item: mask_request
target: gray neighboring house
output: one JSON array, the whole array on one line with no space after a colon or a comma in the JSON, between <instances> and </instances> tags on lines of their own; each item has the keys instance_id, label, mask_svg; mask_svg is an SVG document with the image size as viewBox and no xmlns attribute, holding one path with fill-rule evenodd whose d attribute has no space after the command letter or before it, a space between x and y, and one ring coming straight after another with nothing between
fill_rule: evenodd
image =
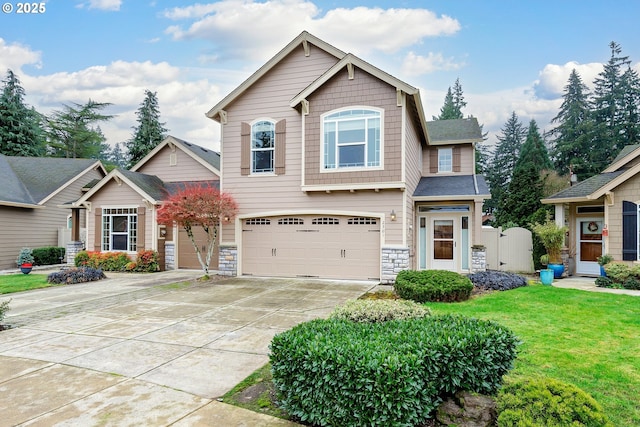
<instances>
[{"instance_id":1,"label":"gray neighboring house","mask_svg":"<svg viewBox=\"0 0 640 427\"><path fill-rule=\"evenodd\" d=\"M93 159L78 159L35 157L14 157L0 155L0 269L10 269L17 268L15 261L21 248L26 247L35 248L39 247L65 245L65 238L72 238L70 232L73 221L71 211L64 206L80 198L90 183L103 178L107 173L100 161ZM79 216L79 230L85 227L83 218Z\"/></svg>"}]
</instances>

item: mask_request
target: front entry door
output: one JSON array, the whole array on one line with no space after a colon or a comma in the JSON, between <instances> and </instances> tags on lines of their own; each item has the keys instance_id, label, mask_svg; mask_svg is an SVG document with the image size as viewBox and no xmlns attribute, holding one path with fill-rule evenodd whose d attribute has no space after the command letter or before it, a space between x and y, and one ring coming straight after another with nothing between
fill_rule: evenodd
<instances>
[{"instance_id":1,"label":"front entry door","mask_svg":"<svg viewBox=\"0 0 640 427\"><path fill-rule=\"evenodd\" d=\"M439 217L431 219L431 268L445 270L456 271L456 250L457 243L455 239L456 234L456 222L454 218L449 218Z\"/></svg>"},{"instance_id":2,"label":"front entry door","mask_svg":"<svg viewBox=\"0 0 640 427\"><path fill-rule=\"evenodd\" d=\"M576 272L579 274L588 274L599 275L601 271L597 262L597 258L602 255L602 238L603 218L578 218L577 223L577 255Z\"/></svg>"}]
</instances>

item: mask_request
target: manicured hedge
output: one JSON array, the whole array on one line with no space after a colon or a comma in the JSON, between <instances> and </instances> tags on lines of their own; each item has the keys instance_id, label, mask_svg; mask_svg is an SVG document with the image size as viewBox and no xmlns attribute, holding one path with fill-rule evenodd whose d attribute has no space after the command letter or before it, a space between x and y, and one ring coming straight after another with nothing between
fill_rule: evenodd
<instances>
[{"instance_id":1,"label":"manicured hedge","mask_svg":"<svg viewBox=\"0 0 640 427\"><path fill-rule=\"evenodd\" d=\"M404 299L414 300L421 303L429 301L451 302L467 300L470 296L474 286L468 278L458 273L444 270L423 270L419 271L411 270L405 270L398 273L395 283L395 289L399 296Z\"/></svg>"},{"instance_id":2,"label":"manicured hedge","mask_svg":"<svg viewBox=\"0 0 640 427\"><path fill-rule=\"evenodd\" d=\"M132 260L126 252L104 252L82 251L76 254L74 261L77 267L90 267L107 271L153 272L158 271L159 267L158 260L158 252L151 250L142 250L137 253L135 262Z\"/></svg>"},{"instance_id":3,"label":"manicured hedge","mask_svg":"<svg viewBox=\"0 0 640 427\"><path fill-rule=\"evenodd\" d=\"M358 322L379 322L393 320L400 320L425 317L431 314L429 308L415 302L406 300L374 300L360 299L358 300L351 300L335 308L333 312L330 314L330 318L340 319Z\"/></svg>"},{"instance_id":4,"label":"manicured hedge","mask_svg":"<svg viewBox=\"0 0 640 427\"><path fill-rule=\"evenodd\" d=\"M81 267L79 268L69 269L51 273L47 278L48 283L57 284L74 284L105 279L106 277L102 270L96 269L89 267Z\"/></svg>"},{"instance_id":5,"label":"manicured hedge","mask_svg":"<svg viewBox=\"0 0 640 427\"><path fill-rule=\"evenodd\" d=\"M55 247L46 247L36 248L32 250L32 254L34 258L34 265L45 265L60 264L65 255L66 251L64 247Z\"/></svg>"},{"instance_id":6,"label":"manicured hedge","mask_svg":"<svg viewBox=\"0 0 640 427\"><path fill-rule=\"evenodd\" d=\"M476 288L483 290L487 290L504 291L514 289L520 287L527 286L528 282L526 278L515 273L491 270L487 270L471 274L467 276Z\"/></svg>"},{"instance_id":7,"label":"manicured hedge","mask_svg":"<svg viewBox=\"0 0 640 427\"><path fill-rule=\"evenodd\" d=\"M272 338L270 357L274 383L280 404L286 412L306 423L321 426L413 426L425 421L444 396L460 390L468 390L487 394L496 392L502 382L502 378L512 367L518 341L511 331L493 322L448 315L387 322L355 322L337 319L315 320L301 324Z\"/></svg>"},{"instance_id":8,"label":"manicured hedge","mask_svg":"<svg viewBox=\"0 0 640 427\"><path fill-rule=\"evenodd\" d=\"M611 426L606 417L601 406L588 394L574 385L562 382L549 378L527 378L516 381L509 382L499 391L497 402L498 419L497 423L498 427L558 427L571 426L606 427Z\"/></svg>"},{"instance_id":9,"label":"manicured hedge","mask_svg":"<svg viewBox=\"0 0 640 427\"><path fill-rule=\"evenodd\" d=\"M600 278L596 280L596 285L600 287L617 288L621 289L640 290L640 265L631 266L621 262L617 262L613 261L603 266L606 273L606 278Z\"/></svg>"}]
</instances>

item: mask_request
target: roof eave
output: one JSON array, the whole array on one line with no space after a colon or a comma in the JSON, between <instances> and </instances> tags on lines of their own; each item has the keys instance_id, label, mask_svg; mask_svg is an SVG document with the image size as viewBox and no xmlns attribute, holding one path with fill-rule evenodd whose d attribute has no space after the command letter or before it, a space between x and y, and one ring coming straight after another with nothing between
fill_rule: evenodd
<instances>
[{"instance_id":1,"label":"roof eave","mask_svg":"<svg viewBox=\"0 0 640 427\"><path fill-rule=\"evenodd\" d=\"M602 173L614 172L625 166L628 163L640 155L640 147L638 147L623 158L616 162L608 166Z\"/></svg>"},{"instance_id":2,"label":"roof eave","mask_svg":"<svg viewBox=\"0 0 640 427\"><path fill-rule=\"evenodd\" d=\"M40 205L45 203L58 194L74 182L84 175L92 170L96 169L100 169L103 173L103 177L107 175L106 170L99 159L84 170L76 175L71 179L57 189L39 202Z\"/></svg>"},{"instance_id":3,"label":"roof eave","mask_svg":"<svg viewBox=\"0 0 640 427\"><path fill-rule=\"evenodd\" d=\"M24 203L7 201L0 201L0 206L13 207L23 208L36 209L45 208L45 206L37 204Z\"/></svg>"}]
</instances>

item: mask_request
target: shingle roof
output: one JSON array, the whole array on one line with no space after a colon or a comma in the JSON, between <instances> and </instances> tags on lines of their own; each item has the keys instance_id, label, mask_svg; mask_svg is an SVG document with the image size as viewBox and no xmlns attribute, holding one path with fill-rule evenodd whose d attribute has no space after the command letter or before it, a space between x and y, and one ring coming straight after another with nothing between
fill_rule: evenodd
<instances>
[{"instance_id":1,"label":"shingle roof","mask_svg":"<svg viewBox=\"0 0 640 427\"><path fill-rule=\"evenodd\" d=\"M611 163L612 164L616 163L628 155L632 152L640 147L640 144L636 145L625 145L617 156Z\"/></svg>"},{"instance_id":2,"label":"shingle roof","mask_svg":"<svg viewBox=\"0 0 640 427\"><path fill-rule=\"evenodd\" d=\"M472 117L471 118L461 119L438 120L430 121L426 124L430 142L433 143L441 143L447 141L465 141L469 140L482 141L482 133L480 127L476 118Z\"/></svg>"},{"instance_id":3,"label":"shingle roof","mask_svg":"<svg viewBox=\"0 0 640 427\"><path fill-rule=\"evenodd\" d=\"M168 193L163 181L155 175L150 175L137 172L133 172L126 170L118 169L118 172L128 179L145 193L157 201L164 200Z\"/></svg>"},{"instance_id":4,"label":"shingle roof","mask_svg":"<svg viewBox=\"0 0 640 427\"><path fill-rule=\"evenodd\" d=\"M547 198L549 199L583 198L595 192L626 171L626 169L622 169L614 172L603 173L591 177L559 192Z\"/></svg>"},{"instance_id":5,"label":"shingle roof","mask_svg":"<svg viewBox=\"0 0 640 427\"><path fill-rule=\"evenodd\" d=\"M483 175L452 175L450 176L438 176L422 177L413 195L415 197L468 196L489 195L490 193Z\"/></svg>"},{"instance_id":6,"label":"shingle roof","mask_svg":"<svg viewBox=\"0 0 640 427\"><path fill-rule=\"evenodd\" d=\"M220 153L210 150L189 142L180 139L175 137L171 137L176 141L183 145L183 146L215 168L219 171L220 169Z\"/></svg>"},{"instance_id":7,"label":"shingle roof","mask_svg":"<svg viewBox=\"0 0 640 427\"><path fill-rule=\"evenodd\" d=\"M28 204L37 204L82 172L96 163L96 159L75 159L40 157L16 157L0 155L0 201Z\"/></svg>"},{"instance_id":8,"label":"shingle roof","mask_svg":"<svg viewBox=\"0 0 640 427\"><path fill-rule=\"evenodd\" d=\"M173 182L165 183L165 189L167 190L168 194L172 195L184 190L185 188L193 186L198 186L204 188L208 187L212 187L218 189L220 188L220 184L219 180L208 180L206 181L187 181Z\"/></svg>"}]
</instances>

